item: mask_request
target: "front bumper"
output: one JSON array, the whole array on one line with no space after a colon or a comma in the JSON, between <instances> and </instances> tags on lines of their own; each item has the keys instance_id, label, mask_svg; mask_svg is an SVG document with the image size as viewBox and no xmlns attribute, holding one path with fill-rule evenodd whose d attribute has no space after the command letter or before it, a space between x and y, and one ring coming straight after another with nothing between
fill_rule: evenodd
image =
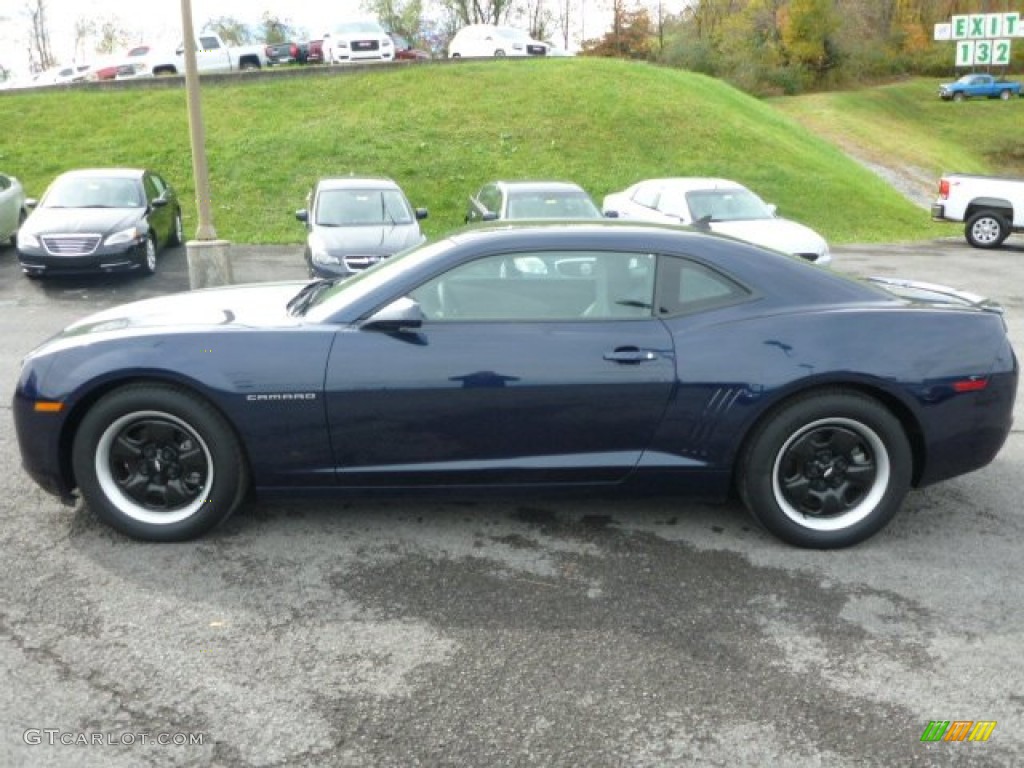
<instances>
[{"instance_id":1,"label":"front bumper","mask_svg":"<svg viewBox=\"0 0 1024 768\"><path fill-rule=\"evenodd\" d=\"M18 258L22 271L32 276L55 275L75 275L133 271L139 269L144 265L146 254L145 239L136 242L110 247L102 247L87 255L54 255L41 248L18 251Z\"/></svg>"}]
</instances>

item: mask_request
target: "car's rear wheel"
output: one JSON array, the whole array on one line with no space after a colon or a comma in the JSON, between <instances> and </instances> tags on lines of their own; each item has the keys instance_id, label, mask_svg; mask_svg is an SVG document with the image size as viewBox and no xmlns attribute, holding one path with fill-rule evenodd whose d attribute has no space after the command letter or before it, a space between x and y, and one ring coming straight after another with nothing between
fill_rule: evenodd
<instances>
[{"instance_id":1,"label":"car's rear wheel","mask_svg":"<svg viewBox=\"0 0 1024 768\"><path fill-rule=\"evenodd\" d=\"M505 50L501 49L497 49L494 53L495 58L496 57L504 57L507 55L506 54Z\"/></svg>"},{"instance_id":2,"label":"car's rear wheel","mask_svg":"<svg viewBox=\"0 0 1024 768\"><path fill-rule=\"evenodd\" d=\"M1004 89L1000 92L999 97L1001 100L1008 101L1010 98L1011 94L1009 90Z\"/></svg>"},{"instance_id":3,"label":"car's rear wheel","mask_svg":"<svg viewBox=\"0 0 1024 768\"><path fill-rule=\"evenodd\" d=\"M965 94L961 92L958 92L953 95L953 100L957 102L963 102L966 98Z\"/></svg>"},{"instance_id":4,"label":"car's rear wheel","mask_svg":"<svg viewBox=\"0 0 1024 768\"><path fill-rule=\"evenodd\" d=\"M975 213L968 218L965 228L965 236L968 243L975 248L989 249L999 247L1010 234L1010 227L1005 217L995 210L983 210Z\"/></svg>"},{"instance_id":5,"label":"car's rear wheel","mask_svg":"<svg viewBox=\"0 0 1024 768\"><path fill-rule=\"evenodd\" d=\"M88 410L75 435L71 458L76 480L89 508L112 527L132 537L152 541L181 541L201 535L227 518L241 500L247 485L247 471L236 436L224 418L210 404L184 389L156 384L135 384L116 390L103 397Z\"/></svg>"},{"instance_id":6,"label":"car's rear wheel","mask_svg":"<svg viewBox=\"0 0 1024 768\"><path fill-rule=\"evenodd\" d=\"M178 210L175 215L171 236L169 241L169 245L176 246L183 244L184 240L184 234L182 217L180 209Z\"/></svg>"},{"instance_id":7,"label":"car's rear wheel","mask_svg":"<svg viewBox=\"0 0 1024 768\"><path fill-rule=\"evenodd\" d=\"M157 267L157 249L154 237L151 235L146 238L144 255L142 263L143 270L147 275L151 275L155 274Z\"/></svg>"},{"instance_id":8,"label":"car's rear wheel","mask_svg":"<svg viewBox=\"0 0 1024 768\"><path fill-rule=\"evenodd\" d=\"M18 231L27 219L27 215L24 209L19 211L17 228L10 234L10 243L12 247L16 247L17 243L17 235Z\"/></svg>"},{"instance_id":9,"label":"car's rear wheel","mask_svg":"<svg viewBox=\"0 0 1024 768\"><path fill-rule=\"evenodd\" d=\"M898 419L876 400L854 392L833 390L806 395L784 405L758 427L745 446L740 459L737 480L738 492L754 518L772 533L787 542L798 546L824 549L849 546L866 539L884 527L897 512L911 484L912 456L909 441Z\"/></svg>"}]
</instances>

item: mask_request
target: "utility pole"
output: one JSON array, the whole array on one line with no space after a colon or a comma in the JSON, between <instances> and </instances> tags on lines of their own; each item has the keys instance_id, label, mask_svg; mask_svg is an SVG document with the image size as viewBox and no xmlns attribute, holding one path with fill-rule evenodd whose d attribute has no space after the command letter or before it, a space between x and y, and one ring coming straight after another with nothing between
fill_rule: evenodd
<instances>
[{"instance_id":1,"label":"utility pole","mask_svg":"<svg viewBox=\"0 0 1024 768\"><path fill-rule=\"evenodd\" d=\"M192 19L191 0L181 0L185 76L196 203L199 220L195 238L186 244L190 288L194 289L233 283L233 275L228 241L218 239L212 222L212 207L205 144L205 133L201 105L201 95L195 47L196 38Z\"/></svg>"}]
</instances>

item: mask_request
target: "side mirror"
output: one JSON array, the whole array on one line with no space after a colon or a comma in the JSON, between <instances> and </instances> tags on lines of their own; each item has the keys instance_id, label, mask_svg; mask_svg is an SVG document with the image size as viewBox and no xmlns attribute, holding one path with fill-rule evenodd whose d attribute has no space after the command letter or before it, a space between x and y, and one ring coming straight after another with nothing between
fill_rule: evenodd
<instances>
[{"instance_id":1,"label":"side mirror","mask_svg":"<svg viewBox=\"0 0 1024 768\"><path fill-rule=\"evenodd\" d=\"M301 222L308 223L309 218L307 209L301 209L296 211L295 212L295 218Z\"/></svg>"},{"instance_id":2,"label":"side mirror","mask_svg":"<svg viewBox=\"0 0 1024 768\"><path fill-rule=\"evenodd\" d=\"M483 221L496 221L499 217L497 213L492 211L487 211L482 214L481 219Z\"/></svg>"},{"instance_id":3,"label":"side mirror","mask_svg":"<svg viewBox=\"0 0 1024 768\"><path fill-rule=\"evenodd\" d=\"M424 320L424 314L419 303L408 297L401 297L382 308L369 317L361 326L362 330L382 331L391 333L412 331L420 328Z\"/></svg>"},{"instance_id":4,"label":"side mirror","mask_svg":"<svg viewBox=\"0 0 1024 768\"><path fill-rule=\"evenodd\" d=\"M38 199L32 198L27 198L25 201L25 207L30 210L34 209L38 204Z\"/></svg>"},{"instance_id":5,"label":"side mirror","mask_svg":"<svg viewBox=\"0 0 1024 768\"><path fill-rule=\"evenodd\" d=\"M769 211L772 216L776 216L777 214L777 205L773 204L767 204L767 207Z\"/></svg>"},{"instance_id":6,"label":"side mirror","mask_svg":"<svg viewBox=\"0 0 1024 768\"><path fill-rule=\"evenodd\" d=\"M607 218L615 219L619 218L620 213L616 210L603 210L603 216Z\"/></svg>"},{"instance_id":7,"label":"side mirror","mask_svg":"<svg viewBox=\"0 0 1024 768\"><path fill-rule=\"evenodd\" d=\"M162 196L155 198L151 201L150 205L155 209L164 207L168 205L168 201L166 197Z\"/></svg>"},{"instance_id":8,"label":"side mirror","mask_svg":"<svg viewBox=\"0 0 1024 768\"><path fill-rule=\"evenodd\" d=\"M415 211L415 215L417 220L423 220L428 218L428 208L416 208Z\"/></svg>"}]
</instances>

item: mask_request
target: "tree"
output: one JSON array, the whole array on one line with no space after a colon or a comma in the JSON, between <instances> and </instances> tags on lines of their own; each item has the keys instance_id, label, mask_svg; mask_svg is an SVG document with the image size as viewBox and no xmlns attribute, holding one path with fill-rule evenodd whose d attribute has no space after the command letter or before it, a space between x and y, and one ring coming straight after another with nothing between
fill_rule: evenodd
<instances>
[{"instance_id":1,"label":"tree","mask_svg":"<svg viewBox=\"0 0 1024 768\"><path fill-rule=\"evenodd\" d=\"M498 24L504 23L513 9L512 0L441 0L442 6L449 10L462 25L466 25L483 23Z\"/></svg>"},{"instance_id":2,"label":"tree","mask_svg":"<svg viewBox=\"0 0 1024 768\"><path fill-rule=\"evenodd\" d=\"M791 61L795 61L808 70L819 74L835 65L833 33L838 25L832 0L790 0L788 8L784 9L781 27L781 35L785 50Z\"/></svg>"},{"instance_id":3,"label":"tree","mask_svg":"<svg viewBox=\"0 0 1024 768\"><path fill-rule=\"evenodd\" d=\"M30 0L26 8L30 21L29 54L31 68L35 71L40 71L52 68L57 64L51 50L48 23L46 15L46 0Z\"/></svg>"},{"instance_id":4,"label":"tree","mask_svg":"<svg viewBox=\"0 0 1024 768\"><path fill-rule=\"evenodd\" d=\"M79 17L74 24L74 57L76 62L84 60L81 49L85 41L96 35L96 24L94 19L83 17Z\"/></svg>"},{"instance_id":5,"label":"tree","mask_svg":"<svg viewBox=\"0 0 1024 768\"><path fill-rule=\"evenodd\" d=\"M275 15L271 15L268 11L264 11L261 19L259 36L262 41L268 44L284 43L293 40L296 35L295 29L290 22L290 20L283 20Z\"/></svg>"},{"instance_id":6,"label":"tree","mask_svg":"<svg viewBox=\"0 0 1024 768\"><path fill-rule=\"evenodd\" d=\"M387 31L404 37L412 43L418 43L423 37L423 0L366 0L363 7L368 12L373 14Z\"/></svg>"},{"instance_id":7,"label":"tree","mask_svg":"<svg viewBox=\"0 0 1024 768\"><path fill-rule=\"evenodd\" d=\"M248 26L234 17L221 16L207 21L202 29L216 32L227 45L244 45L252 42L252 33Z\"/></svg>"},{"instance_id":8,"label":"tree","mask_svg":"<svg viewBox=\"0 0 1024 768\"><path fill-rule=\"evenodd\" d=\"M631 10L625 9L625 0L613 0L613 16L611 29L599 40L584 41L583 46L585 55L623 58L642 59L650 58L651 52L651 42L653 31L649 15L645 8L638 8Z\"/></svg>"},{"instance_id":9,"label":"tree","mask_svg":"<svg viewBox=\"0 0 1024 768\"><path fill-rule=\"evenodd\" d=\"M129 34L114 17L109 17L101 22L97 34L97 41L95 47L95 51L100 54L111 54L125 47L130 39Z\"/></svg>"}]
</instances>

